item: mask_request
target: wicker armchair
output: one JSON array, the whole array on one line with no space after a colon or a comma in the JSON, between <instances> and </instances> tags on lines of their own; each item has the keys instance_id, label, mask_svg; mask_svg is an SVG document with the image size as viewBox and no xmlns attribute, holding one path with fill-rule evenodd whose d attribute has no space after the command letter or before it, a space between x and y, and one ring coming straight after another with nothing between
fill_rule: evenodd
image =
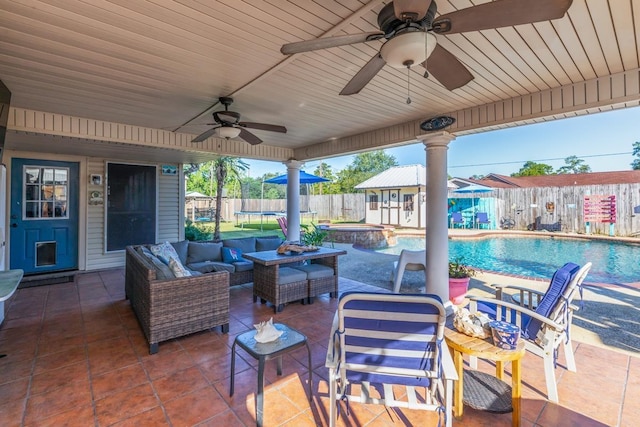
<instances>
[{"instance_id":1,"label":"wicker armchair","mask_svg":"<svg viewBox=\"0 0 640 427\"><path fill-rule=\"evenodd\" d=\"M198 276L160 280L156 280L156 273L152 264L136 251L134 247L128 246L126 250L125 292L142 328L150 348L150 354L156 353L159 348L159 342L220 326L224 334L229 331L229 273L225 271L205 274Z\"/></svg>"}]
</instances>

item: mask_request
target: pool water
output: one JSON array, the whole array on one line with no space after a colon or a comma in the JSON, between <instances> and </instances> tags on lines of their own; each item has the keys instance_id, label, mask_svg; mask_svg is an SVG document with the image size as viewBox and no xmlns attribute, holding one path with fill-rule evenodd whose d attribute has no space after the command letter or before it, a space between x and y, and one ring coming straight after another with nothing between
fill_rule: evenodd
<instances>
[{"instance_id":1,"label":"pool water","mask_svg":"<svg viewBox=\"0 0 640 427\"><path fill-rule=\"evenodd\" d=\"M585 239L512 237L499 237L474 240L464 239L449 239L449 258L452 260L459 256L464 257L465 263L480 269L537 278L550 278L557 268L567 262L574 262L581 265L591 261L593 265L587 277L586 282L607 283L629 283L640 282L640 245ZM424 238L398 237L398 245L379 251L398 255L402 249L421 250L425 248Z\"/></svg>"}]
</instances>

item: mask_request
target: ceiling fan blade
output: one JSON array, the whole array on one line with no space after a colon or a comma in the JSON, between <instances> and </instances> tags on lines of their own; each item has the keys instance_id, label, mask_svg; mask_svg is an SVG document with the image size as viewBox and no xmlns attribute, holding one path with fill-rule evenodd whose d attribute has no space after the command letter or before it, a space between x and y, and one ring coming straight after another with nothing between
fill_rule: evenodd
<instances>
[{"instance_id":1,"label":"ceiling fan blade","mask_svg":"<svg viewBox=\"0 0 640 427\"><path fill-rule=\"evenodd\" d=\"M474 78L465 66L452 54L449 51L437 44L433 51L426 61L426 68L429 73L444 86L451 91L465 85Z\"/></svg>"},{"instance_id":2,"label":"ceiling fan blade","mask_svg":"<svg viewBox=\"0 0 640 427\"><path fill-rule=\"evenodd\" d=\"M340 95L349 95L356 94L369 83L369 81L384 67L385 61L378 52L347 84L340 93Z\"/></svg>"},{"instance_id":3,"label":"ceiling fan blade","mask_svg":"<svg viewBox=\"0 0 640 427\"><path fill-rule=\"evenodd\" d=\"M347 45L369 41L378 39L383 37L384 33L379 31L375 32L357 34L336 36L291 43L283 45L280 52L286 55L317 50L322 49Z\"/></svg>"},{"instance_id":4,"label":"ceiling fan blade","mask_svg":"<svg viewBox=\"0 0 640 427\"><path fill-rule=\"evenodd\" d=\"M216 129L221 126L217 126L215 127L210 129L206 131L194 138L191 142L194 143L203 141L215 134L216 130Z\"/></svg>"},{"instance_id":5,"label":"ceiling fan blade","mask_svg":"<svg viewBox=\"0 0 640 427\"><path fill-rule=\"evenodd\" d=\"M241 122L237 125L247 128L262 130L282 133L286 133L287 131L286 127L278 125L267 124L250 122Z\"/></svg>"},{"instance_id":6,"label":"ceiling fan blade","mask_svg":"<svg viewBox=\"0 0 640 427\"><path fill-rule=\"evenodd\" d=\"M441 34L449 34L497 28L556 19L563 17L571 5L573 0L501 0L481 4L440 16L433 23L434 32Z\"/></svg>"},{"instance_id":7,"label":"ceiling fan blade","mask_svg":"<svg viewBox=\"0 0 640 427\"><path fill-rule=\"evenodd\" d=\"M243 128L239 128L240 132L239 137L248 143L252 145L256 145L262 143L263 141L259 138L250 132Z\"/></svg>"},{"instance_id":8,"label":"ceiling fan blade","mask_svg":"<svg viewBox=\"0 0 640 427\"><path fill-rule=\"evenodd\" d=\"M431 4L432 0L393 0L394 13L397 18L402 21L409 19L413 21L418 21L424 18Z\"/></svg>"}]
</instances>

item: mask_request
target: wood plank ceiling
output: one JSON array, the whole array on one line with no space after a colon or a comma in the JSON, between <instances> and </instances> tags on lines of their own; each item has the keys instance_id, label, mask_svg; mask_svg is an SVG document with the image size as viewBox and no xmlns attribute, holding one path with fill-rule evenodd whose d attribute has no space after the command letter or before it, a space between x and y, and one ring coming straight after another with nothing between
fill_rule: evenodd
<instances>
[{"instance_id":1,"label":"wood plank ceiling","mask_svg":"<svg viewBox=\"0 0 640 427\"><path fill-rule=\"evenodd\" d=\"M345 83L381 48L381 40L286 57L278 51L282 44L328 35L353 34L377 30L377 14L386 2L358 0L106 0L0 0L0 78L11 91L13 107L158 129L174 130L195 135L207 129L203 124L211 122L210 113L223 107L215 104L219 96L234 96L232 110L240 112L244 121L280 124L289 128L286 135L255 130L266 145L291 149L326 143L365 132L569 85L640 68L640 0L574 0L566 17L553 21L437 37L438 43L453 53L475 76L469 84L450 92L432 78L423 78L424 68L415 66L410 73L411 104L407 104L407 72L386 66L357 96L338 96ZM482 0L437 0L438 15L486 2ZM18 133L8 135L7 148L36 147L39 142ZM215 151L199 147L201 161ZM84 154L91 155L91 144L87 142ZM346 143L341 152L354 150ZM194 161L193 155L177 159ZM253 157L250 146L245 157Z\"/></svg>"}]
</instances>

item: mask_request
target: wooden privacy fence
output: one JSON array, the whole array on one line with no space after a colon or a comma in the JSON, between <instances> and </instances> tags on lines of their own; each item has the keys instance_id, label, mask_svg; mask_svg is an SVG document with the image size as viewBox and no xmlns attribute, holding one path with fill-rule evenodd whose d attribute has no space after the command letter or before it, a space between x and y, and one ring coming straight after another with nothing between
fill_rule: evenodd
<instances>
[{"instance_id":1,"label":"wooden privacy fence","mask_svg":"<svg viewBox=\"0 0 640 427\"><path fill-rule=\"evenodd\" d=\"M448 197L457 199L473 197L477 200L487 198L496 205L491 215L495 215L494 222L499 228L501 219L510 218L514 223L513 229L524 230L542 230L585 233L587 228L584 219L584 196L615 196L616 206L614 234L620 236L640 236L640 183L628 184L600 185L565 187L548 187L495 189L491 193L475 194L458 194L450 192ZM300 196L300 209L316 212L314 220L346 221L355 222L363 221L365 217L365 194L354 194ZM244 211L261 212L286 212L286 199L231 199L223 198L222 219L234 222L236 213L244 206ZM590 233L607 235L611 232L609 223L591 222ZM202 208L212 206L206 202Z\"/></svg>"},{"instance_id":2,"label":"wooden privacy fence","mask_svg":"<svg viewBox=\"0 0 640 427\"><path fill-rule=\"evenodd\" d=\"M365 217L365 198L364 194L343 194L339 195L314 195L310 196L300 195L300 211L315 211L314 220L317 221L323 220L332 221L343 221L356 222L363 221ZM286 199L223 199L222 216L225 220L233 221L237 212L281 212L286 215Z\"/></svg>"},{"instance_id":3,"label":"wooden privacy fence","mask_svg":"<svg viewBox=\"0 0 640 427\"><path fill-rule=\"evenodd\" d=\"M520 229L558 231L582 233L586 232L586 226L584 212L584 202L585 196L615 196L616 205L614 234L620 236L639 235L640 229L640 205L640 183L620 184L565 187L551 187L496 189L492 192L484 194L480 197L493 197L496 204L496 222L499 226L501 218L511 218L515 223L514 229ZM610 224L601 222L590 222L590 233L608 235L610 231Z\"/></svg>"}]
</instances>

